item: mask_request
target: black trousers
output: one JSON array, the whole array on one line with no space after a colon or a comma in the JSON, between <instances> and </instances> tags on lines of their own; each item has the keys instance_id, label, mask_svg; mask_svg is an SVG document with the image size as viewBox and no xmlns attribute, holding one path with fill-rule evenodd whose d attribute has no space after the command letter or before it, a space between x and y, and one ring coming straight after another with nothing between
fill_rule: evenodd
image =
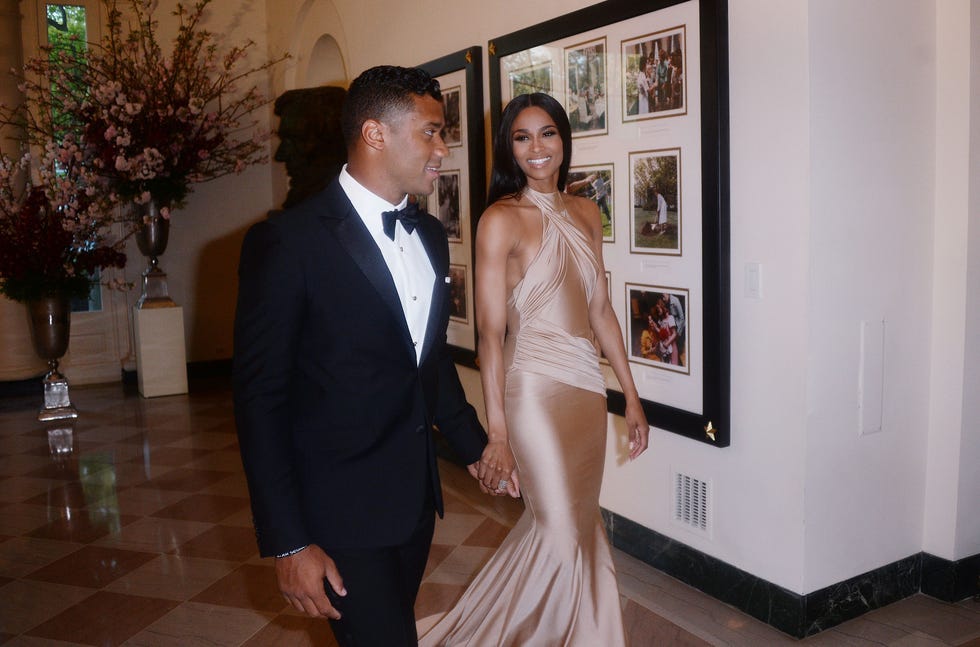
<instances>
[{"instance_id":1,"label":"black trousers","mask_svg":"<svg viewBox=\"0 0 980 647\"><path fill-rule=\"evenodd\" d=\"M415 623L414 606L425 568L433 535L435 519L434 507L427 503L415 530L407 543L392 547L360 549L326 549L327 554L333 559L343 579L347 594L343 597L337 596L325 579L325 586L328 597L342 615L341 620L330 620L331 627L340 647L415 647L418 641Z\"/></svg>"}]
</instances>

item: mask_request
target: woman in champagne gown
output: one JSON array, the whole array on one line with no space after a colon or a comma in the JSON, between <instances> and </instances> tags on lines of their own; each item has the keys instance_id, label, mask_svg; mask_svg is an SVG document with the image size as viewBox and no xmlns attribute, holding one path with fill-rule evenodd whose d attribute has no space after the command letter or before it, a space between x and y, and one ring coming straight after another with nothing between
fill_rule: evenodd
<instances>
[{"instance_id":1,"label":"woman in champagne gown","mask_svg":"<svg viewBox=\"0 0 980 647\"><path fill-rule=\"evenodd\" d=\"M603 224L595 202L562 193L570 164L571 130L562 105L546 94L516 96L505 109L495 141L489 207L481 218L477 233L476 288L482 382L486 401L489 441L478 470L482 485L493 494L523 495L527 509L452 610L419 641L423 647L467 646L474 647L615 647L625 644L616 577L598 506L604 462L607 425L605 383L598 361L597 342L613 368L626 396L631 459L647 447L648 426L629 370L619 325L609 302L601 253Z\"/></svg>"}]
</instances>

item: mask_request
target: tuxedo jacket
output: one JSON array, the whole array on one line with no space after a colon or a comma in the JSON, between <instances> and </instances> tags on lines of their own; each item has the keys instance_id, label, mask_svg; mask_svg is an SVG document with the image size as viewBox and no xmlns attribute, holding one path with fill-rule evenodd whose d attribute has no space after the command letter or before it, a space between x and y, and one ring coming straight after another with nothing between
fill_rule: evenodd
<instances>
[{"instance_id":1,"label":"tuxedo jacket","mask_svg":"<svg viewBox=\"0 0 980 647\"><path fill-rule=\"evenodd\" d=\"M417 229L436 275L421 358L419 362L391 274L375 242L335 178L325 190L302 203L253 226L245 236L240 260L233 377L235 416L260 553L267 557L311 543L330 548L395 546L406 541L432 500L441 515L442 500L431 429L436 425L466 464L478 460L487 439L474 410L467 402L445 342L450 310L447 237L439 220L425 213Z\"/></svg>"}]
</instances>

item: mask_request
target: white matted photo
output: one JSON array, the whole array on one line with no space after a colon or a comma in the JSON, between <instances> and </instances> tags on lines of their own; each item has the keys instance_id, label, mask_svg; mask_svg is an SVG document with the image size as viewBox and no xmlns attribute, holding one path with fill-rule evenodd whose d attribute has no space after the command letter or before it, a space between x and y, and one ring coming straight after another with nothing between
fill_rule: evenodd
<instances>
[{"instance_id":1,"label":"white matted photo","mask_svg":"<svg viewBox=\"0 0 980 647\"><path fill-rule=\"evenodd\" d=\"M468 284L467 277L467 266L458 264L450 264L449 272L450 284L450 319L465 324L469 322L467 302L467 288Z\"/></svg>"},{"instance_id":2,"label":"white matted photo","mask_svg":"<svg viewBox=\"0 0 980 647\"><path fill-rule=\"evenodd\" d=\"M687 113L685 70L686 26L683 25L622 41L622 64L623 122L645 119L675 116Z\"/></svg>"},{"instance_id":3,"label":"white matted photo","mask_svg":"<svg viewBox=\"0 0 980 647\"><path fill-rule=\"evenodd\" d=\"M461 86L454 86L456 87L444 88L442 90L445 124L443 132L443 140L448 147L457 147L462 145L461 94Z\"/></svg>"},{"instance_id":4,"label":"white matted photo","mask_svg":"<svg viewBox=\"0 0 980 647\"><path fill-rule=\"evenodd\" d=\"M438 212L437 216L444 228L450 243L460 243L462 239L460 200L460 173L457 169L440 171L436 189L438 206Z\"/></svg>"},{"instance_id":5,"label":"white matted photo","mask_svg":"<svg viewBox=\"0 0 980 647\"><path fill-rule=\"evenodd\" d=\"M510 98L523 94L538 92L552 94L552 66L549 62L532 65L509 73L510 87Z\"/></svg>"},{"instance_id":6,"label":"white matted photo","mask_svg":"<svg viewBox=\"0 0 980 647\"><path fill-rule=\"evenodd\" d=\"M608 130L607 121L607 95L606 64L607 50L605 37L565 48L566 111L570 122L573 137L606 134Z\"/></svg>"},{"instance_id":7,"label":"white matted photo","mask_svg":"<svg viewBox=\"0 0 980 647\"><path fill-rule=\"evenodd\" d=\"M680 148L633 152L629 153L630 169L630 216L631 226L630 249L631 253L682 255L682 226L681 207Z\"/></svg>"},{"instance_id":8,"label":"white matted photo","mask_svg":"<svg viewBox=\"0 0 980 647\"><path fill-rule=\"evenodd\" d=\"M627 336L628 356L630 361L680 373L690 374L690 360L688 343L690 318L688 314L689 292L685 289L659 286L636 285L627 283L626 291L628 319L627 324Z\"/></svg>"},{"instance_id":9,"label":"white matted photo","mask_svg":"<svg viewBox=\"0 0 980 647\"><path fill-rule=\"evenodd\" d=\"M565 189L568 194L585 197L595 202L598 206L603 227L603 241L610 243L615 241L614 200L613 192L614 182L614 169L613 164L596 164L594 165L574 166L570 167Z\"/></svg>"}]
</instances>

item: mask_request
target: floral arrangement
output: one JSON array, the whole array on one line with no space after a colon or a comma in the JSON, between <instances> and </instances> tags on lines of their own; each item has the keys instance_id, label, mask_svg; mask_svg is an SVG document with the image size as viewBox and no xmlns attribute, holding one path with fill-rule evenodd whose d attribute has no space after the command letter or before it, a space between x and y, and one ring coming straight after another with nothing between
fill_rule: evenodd
<instances>
[{"instance_id":1,"label":"floral arrangement","mask_svg":"<svg viewBox=\"0 0 980 647\"><path fill-rule=\"evenodd\" d=\"M124 266L127 258L120 250L123 241L108 242L110 221L103 214L112 213L112 207L99 192L99 181L81 162L83 152L70 134L59 144L48 142L39 163L33 165L30 154L16 160L0 154L0 293L13 300L25 302L48 296L85 297L93 284L91 277L98 269ZM38 178L31 178L32 167Z\"/></svg>"},{"instance_id":2,"label":"floral arrangement","mask_svg":"<svg viewBox=\"0 0 980 647\"><path fill-rule=\"evenodd\" d=\"M156 3L148 0L124 0L129 7L125 15L115 0L105 0L109 27L101 43L88 43L86 47L44 47L42 55L28 61L20 80L27 102L14 110L0 107L0 124L19 124L26 129L32 141L58 139L63 132L77 133L84 165L107 181L109 188L122 203L142 204L155 199L164 217L169 217L170 208L182 206L194 184L238 172L267 159L266 134L258 131L250 114L268 101L256 86L240 88L248 78L280 62L285 56L252 67L245 64L253 41L220 52L214 34L201 26L210 0L197 0L189 7L180 2L172 12L179 24L171 51L164 52L157 37Z\"/></svg>"}]
</instances>

